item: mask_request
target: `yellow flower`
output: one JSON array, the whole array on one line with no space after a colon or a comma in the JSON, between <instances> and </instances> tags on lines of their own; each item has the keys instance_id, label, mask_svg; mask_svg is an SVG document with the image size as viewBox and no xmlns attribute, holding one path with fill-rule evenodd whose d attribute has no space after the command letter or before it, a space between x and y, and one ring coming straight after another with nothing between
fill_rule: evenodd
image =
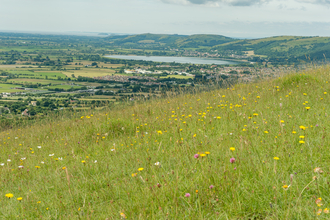
<instances>
[{"instance_id":1,"label":"yellow flower","mask_svg":"<svg viewBox=\"0 0 330 220\"><path fill-rule=\"evenodd\" d=\"M86 161L84 160L80 161L83 163L86 163Z\"/></svg>"},{"instance_id":2,"label":"yellow flower","mask_svg":"<svg viewBox=\"0 0 330 220\"><path fill-rule=\"evenodd\" d=\"M198 190L196 190L196 193L198 193Z\"/></svg>"},{"instance_id":3,"label":"yellow flower","mask_svg":"<svg viewBox=\"0 0 330 220\"><path fill-rule=\"evenodd\" d=\"M125 214L124 213L120 213L120 216L123 218L127 218Z\"/></svg>"},{"instance_id":4,"label":"yellow flower","mask_svg":"<svg viewBox=\"0 0 330 220\"><path fill-rule=\"evenodd\" d=\"M304 126L299 126L300 129L305 130L307 128Z\"/></svg>"},{"instance_id":5,"label":"yellow flower","mask_svg":"<svg viewBox=\"0 0 330 220\"><path fill-rule=\"evenodd\" d=\"M20 201L24 198L21 197L18 197L17 200Z\"/></svg>"},{"instance_id":6,"label":"yellow flower","mask_svg":"<svg viewBox=\"0 0 330 220\"><path fill-rule=\"evenodd\" d=\"M162 131L157 131L158 134L162 134Z\"/></svg>"},{"instance_id":7,"label":"yellow flower","mask_svg":"<svg viewBox=\"0 0 330 220\"><path fill-rule=\"evenodd\" d=\"M138 171L140 171L144 170L144 168L138 168Z\"/></svg>"},{"instance_id":8,"label":"yellow flower","mask_svg":"<svg viewBox=\"0 0 330 220\"><path fill-rule=\"evenodd\" d=\"M35 166L35 168L39 169L41 167L39 166Z\"/></svg>"},{"instance_id":9,"label":"yellow flower","mask_svg":"<svg viewBox=\"0 0 330 220\"><path fill-rule=\"evenodd\" d=\"M304 139L306 137L304 136L299 136L299 138Z\"/></svg>"},{"instance_id":10,"label":"yellow flower","mask_svg":"<svg viewBox=\"0 0 330 220\"><path fill-rule=\"evenodd\" d=\"M277 157L272 158L275 160L279 160L279 158Z\"/></svg>"},{"instance_id":11,"label":"yellow flower","mask_svg":"<svg viewBox=\"0 0 330 220\"><path fill-rule=\"evenodd\" d=\"M286 190L290 187L288 185L286 185L282 186L282 188Z\"/></svg>"},{"instance_id":12,"label":"yellow flower","mask_svg":"<svg viewBox=\"0 0 330 220\"><path fill-rule=\"evenodd\" d=\"M138 173L134 173L133 172L132 177L135 177L137 174Z\"/></svg>"},{"instance_id":13,"label":"yellow flower","mask_svg":"<svg viewBox=\"0 0 330 220\"><path fill-rule=\"evenodd\" d=\"M10 199L10 197L11 199L14 195L10 193L6 194L5 196Z\"/></svg>"},{"instance_id":14,"label":"yellow flower","mask_svg":"<svg viewBox=\"0 0 330 220\"><path fill-rule=\"evenodd\" d=\"M258 114L256 113L254 113L253 116L258 116Z\"/></svg>"},{"instance_id":15,"label":"yellow flower","mask_svg":"<svg viewBox=\"0 0 330 220\"><path fill-rule=\"evenodd\" d=\"M306 110L309 110L311 108L309 107L305 107Z\"/></svg>"},{"instance_id":16,"label":"yellow flower","mask_svg":"<svg viewBox=\"0 0 330 220\"><path fill-rule=\"evenodd\" d=\"M292 131L293 135L294 134L298 133L296 131Z\"/></svg>"},{"instance_id":17,"label":"yellow flower","mask_svg":"<svg viewBox=\"0 0 330 220\"><path fill-rule=\"evenodd\" d=\"M264 131L265 135L266 134L270 133L268 131Z\"/></svg>"},{"instance_id":18,"label":"yellow flower","mask_svg":"<svg viewBox=\"0 0 330 220\"><path fill-rule=\"evenodd\" d=\"M300 141L299 142L299 143L304 144L306 142L302 140Z\"/></svg>"},{"instance_id":19,"label":"yellow flower","mask_svg":"<svg viewBox=\"0 0 330 220\"><path fill-rule=\"evenodd\" d=\"M329 209L327 208L325 208L323 212L328 214L329 213Z\"/></svg>"},{"instance_id":20,"label":"yellow flower","mask_svg":"<svg viewBox=\"0 0 330 220\"><path fill-rule=\"evenodd\" d=\"M205 157L207 155L205 154L200 154L201 157Z\"/></svg>"},{"instance_id":21,"label":"yellow flower","mask_svg":"<svg viewBox=\"0 0 330 220\"><path fill-rule=\"evenodd\" d=\"M63 170L67 169L65 168L67 167L62 167Z\"/></svg>"},{"instance_id":22,"label":"yellow flower","mask_svg":"<svg viewBox=\"0 0 330 220\"><path fill-rule=\"evenodd\" d=\"M319 199L316 199L315 203L316 203L318 207L321 207L323 205L322 202L322 198L317 198Z\"/></svg>"},{"instance_id":23,"label":"yellow flower","mask_svg":"<svg viewBox=\"0 0 330 220\"><path fill-rule=\"evenodd\" d=\"M230 148L231 151L235 151L235 148L233 147Z\"/></svg>"},{"instance_id":24,"label":"yellow flower","mask_svg":"<svg viewBox=\"0 0 330 220\"><path fill-rule=\"evenodd\" d=\"M36 202L39 204L42 202L40 201Z\"/></svg>"},{"instance_id":25,"label":"yellow flower","mask_svg":"<svg viewBox=\"0 0 330 220\"><path fill-rule=\"evenodd\" d=\"M209 152L205 152L205 154L209 155L211 153Z\"/></svg>"},{"instance_id":26,"label":"yellow flower","mask_svg":"<svg viewBox=\"0 0 330 220\"><path fill-rule=\"evenodd\" d=\"M281 120L280 123L284 123L284 120Z\"/></svg>"},{"instance_id":27,"label":"yellow flower","mask_svg":"<svg viewBox=\"0 0 330 220\"><path fill-rule=\"evenodd\" d=\"M322 209L320 209L317 211L317 215L320 215L322 213Z\"/></svg>"}]
</instances>

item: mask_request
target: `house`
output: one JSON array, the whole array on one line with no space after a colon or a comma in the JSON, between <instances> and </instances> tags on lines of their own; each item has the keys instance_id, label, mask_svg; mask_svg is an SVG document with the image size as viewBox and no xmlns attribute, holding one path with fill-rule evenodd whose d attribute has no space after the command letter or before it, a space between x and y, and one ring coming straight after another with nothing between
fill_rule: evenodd
<instances>
[{"instance_id":1,"label":"house","mask_svg":"<svg viewBox=\"0 0 330 220\"><path fill-rule=\"evenodd\" d=\"M28 109L26 109L22 112L22 116L30 116L28 112Z\"/></svg>"},{"instance_id":2,"label":"house","mask_svg":"<svg viewBox=\"0 0 330 220\"><path fill-rule=\"evenodd\" d=\"M31 104L33 106L37 106L37 101L31 101L30 105Z\"/></svg>"}]
</instances>

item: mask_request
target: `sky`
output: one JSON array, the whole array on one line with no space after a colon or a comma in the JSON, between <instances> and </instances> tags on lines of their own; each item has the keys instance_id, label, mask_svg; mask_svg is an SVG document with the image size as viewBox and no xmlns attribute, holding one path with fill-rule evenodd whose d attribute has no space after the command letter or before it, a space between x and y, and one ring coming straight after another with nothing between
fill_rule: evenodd
<instances>
[{"instance_id":1,"label":"sky","mask_svg":"<svg viewBox=\"0 0 330 220\"><path fill-rule=\"evenodd\" d=\"M216 34L239 38L257 38L284 35L315 36L330 36L330 0L199 0L27 0L0 0L0 31L31 32L58 32L62 33L83 32L95 32L137 34L145 33L166 34L182 34L186 35L197 34Z\"/></svg>"}]
</instances>

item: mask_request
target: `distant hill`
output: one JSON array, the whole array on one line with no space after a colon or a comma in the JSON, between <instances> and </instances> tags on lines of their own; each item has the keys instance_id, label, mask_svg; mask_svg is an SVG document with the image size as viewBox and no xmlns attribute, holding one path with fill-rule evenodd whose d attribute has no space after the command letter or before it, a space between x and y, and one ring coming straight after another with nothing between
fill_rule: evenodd
<instances>
[{"instance_id":1,"label":"distant hill","mask_svg":"<svg viewBox=\"0 0 330 220\"><path fill-rule=\"evenodd\" d=\"M261 57L273 60L286 60L291 59L292 61L301 60L319 60L330 56L330 37L317 37L289 36L280 36L258 39L248 39L240 40L220 35L209 35L205 34L193 35L177 35L155 34L151 34L130 35L110 36L106 38L111 44L118 46L135 49L148 48L155 50L164 50L169 47L179 49L189 49L200 50L205 52L212 50L241 52L237 54L248 54L252 56Z\"/></svg>"},{"instance_id":2,"label":"distant hill","mask_svg":"<svg viewBox=\"0 0 330 220\"><path fill-rule=\"evenodd\" d=\"M330 57L330 37L310 37L288 36L279 36L277 37L272 37L259 39L245 40L240 40L231 42L224 44L218 45L213 47L213 49L224 50L247 51L254 51L254 54L258 55L262 55L270 57L276 57L280 58L289 57L304 58L309 57L312 59L324 59L324 57Z\"/></svg>"},{"instance_id":3,"label":"distant hill","mask_svg":"<svg viewBox=\"0 0 330 220\"><path fill-rule=\"evenodd\" d=\"M155 47L156 46L168 46L178 48L192 48L207 47L211 47L222 44L235 41L236 40L232 38L219 35L189 35L191 36L183 35L174 35L156 34L152 34L147 33L147 34L132 35L112 36L107 39L113 44L123 46L137 46L135 47L151 46Z\"/></svg>"}]
</instances>

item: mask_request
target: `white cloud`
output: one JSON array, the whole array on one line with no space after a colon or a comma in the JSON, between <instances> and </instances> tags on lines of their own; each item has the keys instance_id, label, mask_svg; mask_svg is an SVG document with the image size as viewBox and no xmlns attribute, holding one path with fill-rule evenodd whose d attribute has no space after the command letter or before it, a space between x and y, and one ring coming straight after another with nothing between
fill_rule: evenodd
<instances>
[{"instance_id":1,"label":"white cloud","mask_svg":"<svg viewBox=\"0 0 330 220\"><path fill-rule=\"evenodd\" d=\"M221 4L229 5L234 6L248 6L262 4L269 2L271 0L160 0L163 2L172 4L191 5L191 4L202 5L218 6Z\"/></svg>"}]
</instances>

